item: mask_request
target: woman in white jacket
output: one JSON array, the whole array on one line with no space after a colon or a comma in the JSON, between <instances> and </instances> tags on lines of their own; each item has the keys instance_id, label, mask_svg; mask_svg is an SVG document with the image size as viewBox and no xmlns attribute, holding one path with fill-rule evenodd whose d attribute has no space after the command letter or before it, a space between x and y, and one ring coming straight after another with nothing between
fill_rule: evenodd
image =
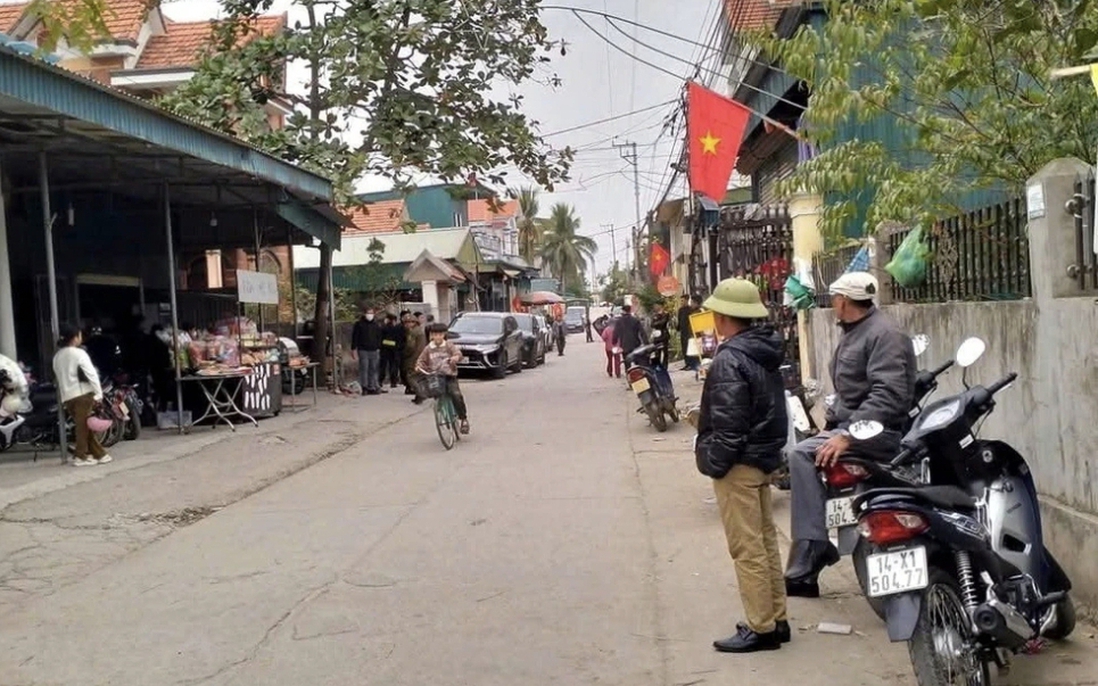
<instances>
[{"instance_id":1,"label":"woman in white jacket","mask_svg":"<svg viewBox=\"0 0 1098 686\"><path fill-rule=\"evenodd\" d=\"M87 422L95 407L104 398L98 373L88 354L82 347L82 334L78 328L66 324L61 327L58 353L53 357L53 369L57 382L59 397L66 410L73 418L75 425L76 444L72 465L77 466L88 466L110 462L111 458L88 427Z\"/></svg>"}]
</instances>

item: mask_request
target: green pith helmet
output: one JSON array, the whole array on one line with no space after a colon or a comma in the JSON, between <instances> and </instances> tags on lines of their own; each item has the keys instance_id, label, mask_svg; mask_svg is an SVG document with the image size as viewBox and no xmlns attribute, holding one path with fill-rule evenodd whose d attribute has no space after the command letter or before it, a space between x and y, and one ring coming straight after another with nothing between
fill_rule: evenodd
<instances>
[{"instance_id":1,"label":"green pith helmet","mask_svg":"<svg viewBox=\"0 0 1098 686\"><path fill-rule=\"evenodd\" d=\"M707 298L702 307L730 317L740 319L766 319L769 315L769 311L762 302L760 292L756 285L746 280L738 278L730 278L722 281L717 285L712 295Z\"/></svg>"}]
</instances>

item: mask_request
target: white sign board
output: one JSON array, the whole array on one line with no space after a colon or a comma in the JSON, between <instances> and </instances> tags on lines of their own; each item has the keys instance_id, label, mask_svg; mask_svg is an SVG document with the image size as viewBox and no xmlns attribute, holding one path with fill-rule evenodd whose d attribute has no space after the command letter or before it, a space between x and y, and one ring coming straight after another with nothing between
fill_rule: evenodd
<instances>
[{"instance_id":1,"label":"white sign board","mask_svg":"<svg viewBox=\"0 0 1098 686\"><path fill-rule=\"evenodd\" d=\"M276 275L244 270L237 270L236 275L237 280L239 301L243 303L266 304L278 305L279 301L278 285Z\"/></svg>"}]
</instances>

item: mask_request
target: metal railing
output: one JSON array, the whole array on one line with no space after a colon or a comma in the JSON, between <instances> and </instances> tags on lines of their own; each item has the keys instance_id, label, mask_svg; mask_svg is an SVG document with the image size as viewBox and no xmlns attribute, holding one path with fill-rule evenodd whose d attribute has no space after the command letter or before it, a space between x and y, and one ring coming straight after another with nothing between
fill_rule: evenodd
<instances>
[{"instance_id":1,"label":"metal railing","mask_svg":"<svg viewBox=\"0 0 1098 686\"><path fill-rule=\"evenodd\" d=\"M1095 183L1093 178L1077 180L1074 187L1075 195L1071 204L1074 217L1076 260L1068 269L1068 274L1077 284L1080 292L1090 292L1098 290L1098 254L1096 254L1095 215Z\"/></svg>"},{"instance_id":2,"label":"metal railing","mask_svg":"<svg viewBox=\"0 0 1098 686\"><path fill-rule=\"evenodd\" d=\"M1005 202L949 217L936 223L926 236L930 254L926 277L922 285L906 289L893 281L892 287L893 301L915 303L958 301L982 301L1015 300L1031 297L1030 260L1025 199L1015 198ZM893 255L911 230L893 232L886 240L888 255Z\"/></svg>"}]
</instances>

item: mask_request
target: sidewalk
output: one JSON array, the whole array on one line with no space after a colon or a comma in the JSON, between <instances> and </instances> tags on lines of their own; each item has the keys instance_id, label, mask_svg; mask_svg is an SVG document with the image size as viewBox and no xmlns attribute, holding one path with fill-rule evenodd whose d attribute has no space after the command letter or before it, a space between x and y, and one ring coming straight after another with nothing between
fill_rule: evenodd
<instances>
[{"instance_id":1,"label":"sidewalk","mask_svg":"<svg viewBox=\"0 0 1098 686\"><path fill-rule=\"evenodd\" d=\"M144 429L138 441L121 441L110 449L114 462L101 466L77 468L61 463L58 453L53 449L38 452L36 462L34 452L17 448L0 454L0 510L16 503L80 484L99 480L111 475L200 453L207 448L227 440L239 441L258 440L268 436L305 430L317 422L344 421L365 421L363 429L374 428L404 418L416 410L397 389L392 394L367 399L337 396L325 391L319 391L317 406L311 406L311 394L305 394L299 398L296 412L286 407L279 416L260 420L258 428L247 422L237 423L235 432L223 424L213 428L206 426L193 427L187 434L179 434L177 430Z\"/></svg>"}]
</instances>

